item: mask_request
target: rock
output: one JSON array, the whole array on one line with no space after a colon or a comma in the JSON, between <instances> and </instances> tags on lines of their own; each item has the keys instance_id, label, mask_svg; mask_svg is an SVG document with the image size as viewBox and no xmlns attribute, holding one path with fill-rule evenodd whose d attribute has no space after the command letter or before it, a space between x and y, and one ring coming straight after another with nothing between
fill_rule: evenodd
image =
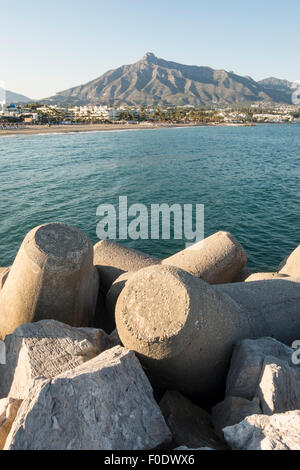
<instances>
[{"instance_id":1,"label":"rock","mask_svg":"<svg viewBox=\"0 0 300 470\"><path fill-rule=\"evenodd\" d=\"M213 431L210 415L206 411L195 405L189 400L179 393L175 391L167 391L160 402L160 407L168 426L171 431L175 445L181 446L183 445L194 449L202 447L208 447L216 449L224 449L226 448Z\"/></svg>"},{"instance_id":2,"label":"rock","mask_svg":"<svg viewBox=\"0 0 300 470\"><path fill-rule=\"evenodd\" d=\"M300 245L286 258L285 258L278 268L279 274L284 274L290 276L296 277L300 276Z\"/></svg>"},{"instance_id":3,"label":"rock","mask_svg":"<svg viewBox=\"0 0 300 470\"><path fill-rule=\"evenodd\" d=\"M8 335L5 340L7 361L6 365L0 365L0 397L10 396L14 398L23 399L27 397L31 384L35 378L41 376L50 379L65 371L73 369L116 344L103 331L90 328L74 328L53 320L45 320L36 323L24 325L18 328L12 335Z\"/></svg>"},{"instance_id":4,"label":"rock","mask_svg":"<svg viewBox=\"0 0 300 470\"><path fill-rule=\"evenodd\" d=\"M224 401L212 408L212 413L211 417L215 432L220 438L224 439L223 430L224 428L241 422L248 416L255 414L261 414L260 402L258 398L255 398L251 401L244 398L236 397L226 397Z\"/></svg>"},{"instance_id":5,"label":"rock","mask_svg":"<svg viewBox=\"0 0 300 470\"><path fill-rule=\"evenodd\" d=\"M245 251L236 239L230 233L220 231L211 236L168 258L162 261L162 265L171 265L185 270L196 277L200 278L210 284L217 284L221 283L232 282L244 267L247 261L247 257Z\"/></svg>"},{"instance_id":6,"label":"rock","mask_svg":"<svg viewBox=\"0 0 300 470\"><path fill-rule=\"evenodd\" d=\"M6 335L12 333L17 327L23 324L46 319L54 319L73 326L90 326L94 316L98 292L98 275L93 265L93 248L91 242L85 234L72 226L60 223L49 223L33 229L25 238L15 259L5 283L0 293L0 336L3 340Z\"/></svg>"},{"instance_id":7,"label":"rock","mask_svg":"<svg viewBox=\"0 0 300 470\"><path fill-rule=\"evenodd\" d=\"M133 352L117 346L105 352L77 368L64 373L51 380L37 379L28 396L22 404L5 445L6 450L120 450L141 450L153 449L171 440L171 434L153 397L152 389L138 361Z\"/></svg>"},{"instance_id":8,"label":"rock","mask_svg":"<svg viewBox=\"0 0 300 470\"><path fill-rule=\"evenodd\" d=\"M11 398L5 398L0 400L0 450L3 450L7 438L22 402L22 400Z\"/></svg>"},{"instance_id":9,"label":"rock","mask_svg":"<svg viewBox=\"0 0 300 470\"><path fill-rule=\"evenodd\" d=\"M245 282L250 282L264 280L289 277L287 275L281 274L272 272L274 273L255 273L248 276L245 280Z\"/></svg>"},{"instance_id":10,"label":"rock","mask_svg":"<svg viewBox=\"0 0 300 470\"><path fill-rule=\"evenodd\" d=\"M299 432L300 424L300 410L295 410L270 416L264 415L253 415L248 417L240 423L233 426L224 428L224 435L227 442L233 450L300 450L300 436Z\"/></svg>"},{"instance_id":11,"label":"rock","mask_svg":"<svg viewBox=\"0 0 300 470\"><path fill-rule=\"evenodd\" d=\"M251 401L256 395L266 356L273 357L275 362L278 358L291 364L292 355L294 351L289 347L270 337L264 337L254 340L245 339L239 342L236 346L233 353L231 361L230 368L227 378L226 391L226 396L240 397Z\"/></svg>"},{"instance_id":12,"label":"rock","mask_svg":"<svg viewBox=\"0 0 300 470\"><path fill-rule=\"evenodd\" d=\"M101 282L105 293L108 291L112 284L119 276L125 272L134 272L145 267L155 264L159 264L161 260L136 250L128 248L115 242L108 240L102 240L94 246L94 264L97 268L99 270Z\"/></svg>"},{"instance_id":13,"label":"rock","mask_svg":"<svg viewBox=\"0 0 300 470\"><path fill-rule=\"evenodd\" d=\"M118 333L124 346L137 352L141 361L148 371L154 383L166 389L175 389L190 397L203 400L207 398L220 400L222 394L233 348L240 339L273 336L284 343L291 344L300 325L299 305L300 301L300 283L293 278L244 283L227 284L212 286L176 267L159 265L149 267L135 273L127 282L118 299L115 316ZM228 393L232 396L250 397L234 393ZM212 396L217 393L217 397Z\"/></svg>"},{"instance_id":14,"label":"rock","mask_svg":"<svg viewBox=\"0 0 300 470\"><path fill-rule=\"evenodd\" d=\"M277 413L282 413L293 410L300 410L300 371L299 367L292 367L285 361L267 356L264 361L262 367L262 372L256 393L260 400L263 414L270 415Z\"/></svg>"},{"instance_id":15,"label":"rock","mask_svg":"<svg viewBox=\"0 0 300 470\"><path fill-rule=\"evenodd\" d=\"M10 267L3 267L5 268L0 268L0 292L4 285L10 270Z\"/></svg>"}]
</instances>

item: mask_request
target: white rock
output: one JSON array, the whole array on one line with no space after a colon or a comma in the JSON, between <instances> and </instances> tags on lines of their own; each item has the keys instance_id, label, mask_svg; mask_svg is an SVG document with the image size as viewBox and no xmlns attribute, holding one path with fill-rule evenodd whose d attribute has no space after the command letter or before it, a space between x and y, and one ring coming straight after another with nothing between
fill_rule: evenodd
<instances>
[{"instance_id":1,"label":"white rock","mask_svg":"<svg viewBox=\"0 0 300 470\"><path fill-rule=\"evenodd\" d=\"M23 325L15 330L13 334L7 336L5 340L6 350L6 365L0 365L0 398L9 396L20 399L26 398L33 379L37 377L52 378L65 371L72 369L93 358L105 350L116 344L101 330L89 328L74 328L53 320L44 320L36 323Z\"/></svg>"},{"instance_id":2,"label":"white rock","mask_svg":"<svg viewBox=\"0 0 300 470\"><path fill-rule=\"evenodd\" d=\"M267 356L272 357L275 362L279 359L291 364L293 349L274 339L269 337L265 337L260 339L252 340L246 339L239 342L235 348L231 360L230 369L227 377L226 392L226 396L233 396L245 398L251 401L256 395L257 390L262 372L264 361Z\"/></svg>"},{"instance_id":3,"label":"white rock","mask_svg":"<svg viewBox=\"0 0 300 470\"><path fill-rule=\"evenodd\" d=\"M264 415L253 415L247 418L240 423L224 429L224 436L227 442L233 450L300 450L300 410L295 410L270 416Z\"/></svg>"},{"instance_id":4,"label":"white rock","mask_svg":"<svg viewBox=\"0 0 300 470\"><path fill-rule=\"evenodd\" d=\"M251 401L244 398L238 397L226 397L224 401L213 407L211 416L214 427L215 432L219 437L224 438L223 429L228 426L231 426L240 422L250 415L257 414L261 414L260 402L258 398L255 398Z\"/></svg>"},{"instance_id":5,"label":"white rock","mask_svg":"<svg viewBox=\"0 0 300 470\"><path fill-rule=\"evenodd\" d=\"M287 362L276 359L270 357L266 357L262 369L262 373L256 394L259 397L263 414L270 415L276 413L283 413L288 411L300 409L300 369L296 367L291 367Z\"/></svg>"},{"instance_id":6,"label":"white rock","mask_svg":"<svg viewBox=\"0 0 300 470\"><path fill-rule=\"evenodd\" d=\"M151 449L171 440L171 434L153 397L152 389L135 354L120 346L116 346L77 368L64 373L52 380L37 379L28 396L22 404L7 440L5 449L70 450L74 449L83 450L128 450Z\"/></svg>"},{"instance_id":7,"label":"white rock","mask_svg":"<svg viewBox=\"0 0 300 470\"><path fill-rule=\"evenodd\" d=\"M217 450L222 449L227 449L223 442L217 437L213 429L210 415L204 410L176 391L167 391L162 398L159 404L167 424L172 433L174 444L180 446L186 446L189 448L196 449L205 447L209 447Z\"/></svg>"}]
</instances>

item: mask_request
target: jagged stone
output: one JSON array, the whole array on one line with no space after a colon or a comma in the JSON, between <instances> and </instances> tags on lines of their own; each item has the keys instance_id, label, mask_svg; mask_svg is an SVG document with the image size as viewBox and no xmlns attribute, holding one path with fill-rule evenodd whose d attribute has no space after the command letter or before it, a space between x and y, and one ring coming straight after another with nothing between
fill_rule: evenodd
<instances>
[{"instance_id":1,"label":"jagged stone","mask_svg":"<svg viewBox=\"0 0 300 470\"><path fill-rule=\"evenodd\" d=\"M152 449L171 440L171 435L158 406L153 397L152 389L134 353L120 346L116 346L73 370L66 372L51 380L37 379L28 396L22 404L5 445L6 450L108 450L133 450Z\"/></svg>"},{"instance_id":2,"label":"jagged stone","mask_svg":"<svg viewBox=\"0 0 300 470\"><path fill-rule=\"evenodd\" d=\"M167 391L161 400L159 404L168 426L172 433L175 445L183 445L190 448L209 447L216 449L224 449L226 448L214 432L212 425L210 416L206 411L195 405L188 399L176 391Z\"/></svg>"},{"instance_id":3,"label":"jagged stone","mask_svg":"<svg viewBox=\"0 0 300 470\"><path fill-rule=\"evenodd\" d=\"M220 438L224 439L223 430L225 427L234 425L244 420L248 416L255 414L261 414L260 402L258 398L255 398L251 401L244 398L238 397L226 397L225 400L212 408L212 413L211 417L215 432Z\"/></svg>"},{"instance_id":4,"label":"jagged stone","mask_svg":"<svg viewBox=\"0 0 300 470\"><path fill-rule=\"evenodd\" d=\"M22 400L11 398L5 398L0 400L0 450L3 450L7 438L22 402Z\"/></svg>"},{"instance_id":5,"label":"jagged stone","mask_svg":"<svg viewBox=\"0 0 300 470\"><path fill-rule=\"evenodd\" d=\"M67 370L72 369L93 358L116 344L102 330L87 328L74 328L53 320L44 320L33 324L21 325L12 335L8 335L5 340L6 350L6 365L0 365L0 397L9 396L22 399L26 398L33 380L38 377L52 378Z\"/></svg>"},{"instance_id":6,"label":"jagged stone","mask_svg":"<svg viewBox=\"0 0 300 470\"><path fill-rule=\"evenodd\" d=\"M270 416L264 415L253 415L248 417L240 423L224 429L224 435L227 442L233 450L300 450L300 436L299 432L300 426L300 410L295 410Z\"/></svg>"},{"instance_id":7,"label":"jagged stone","mask_svg":"<svg viewBox=\"0 0 300 470\"><path fill-rule=\"evenodd\" d=\"M93 265L93 247L88 237L78 229L69 225L60 223L50 223L35 228L25 237L8 275L0 294L0 338L4 339L6 335L11 333L20 325L46 319L54 319L75 326L91 326L94 316L98 292L98 274Z\"/></svg>"},{"instance_id":8,"label":"jagged stone","mask_svg":"<svg viewBox=\"0 0 300 470\"><path fill-rule=\"evenodd\" d=\"M267 337L255 339L256 340L247 339L240 341L235 348L232 357L229 372L227 377L226 392L226 396L242 397L251 401L256 395L263 368L265 358L269 356L273 357L275 361L279 359L283 360L290 364L292 359L293 350L273 338Z\"/></svg>"},{"instance_id":9,"label":"jagged stone","mask_svg":"<svg viewBox=\"0 0 300 470\"><path fill-rule=\"evenodd\" d=\"M262 410L264 414L271 415L277 413L282 413L293 410L300 410L300 371L299 367L292 367L285 361L273 357L266 357L262 366L262 372L256 393L260 400Z\"/></svg>"}]
</instances>

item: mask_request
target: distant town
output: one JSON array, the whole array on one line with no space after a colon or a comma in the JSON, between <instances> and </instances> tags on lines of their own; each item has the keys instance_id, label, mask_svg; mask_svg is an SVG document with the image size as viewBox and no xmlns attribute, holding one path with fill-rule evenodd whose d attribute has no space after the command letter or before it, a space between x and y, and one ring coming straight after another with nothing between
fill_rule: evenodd
<instances>
[{"instance_id":1,"label":"distant town","mask_svg":"<svg viewBox=\"0 0 300 470\"><path fill-rule=\"evenodd\" d=\"M3 104L0 108L0 128L33 126L38 125L49 125L104 124L121 124L128 123L132 124L149 123L186 124L192 123L213 124L231 123L244 124L269 123L300 123L300 108L292 105L278 105L254 104L247 106L231 106L223 108L196 108L192 106L160 108L160 107L153 108L126 106L114 107L107 105L93 105L62 107L55 105L48 105L41 103L31 103L22 105L21 104Z\"/></svg>"}]
</instances>

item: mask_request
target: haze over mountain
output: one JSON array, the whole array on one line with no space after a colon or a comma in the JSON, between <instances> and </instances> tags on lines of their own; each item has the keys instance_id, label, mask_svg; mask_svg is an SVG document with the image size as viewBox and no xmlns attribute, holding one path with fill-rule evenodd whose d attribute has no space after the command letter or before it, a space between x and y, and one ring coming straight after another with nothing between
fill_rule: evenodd
<instances>
[{"instance_id":1,"label":"haze over mountain","mask_svg":"<svg viewBox=\"0 0 300 470\"><path fill-rule=\"evenodd\" d=\"M196 107L203 106L237 104L259 102L263 101L274 102L291 103L291 95L290 82L271 78L257 82L248 76L244 77L224 70L215 70L209 67L184 65L158 58L152 53L147 53L143 58L134 64L123 66L105 73L98 78L86 84L63 91L43 101L47 103L66 105L104 104L146 106L177 106L192 105Z\"/></svg>"}]
</instances>

